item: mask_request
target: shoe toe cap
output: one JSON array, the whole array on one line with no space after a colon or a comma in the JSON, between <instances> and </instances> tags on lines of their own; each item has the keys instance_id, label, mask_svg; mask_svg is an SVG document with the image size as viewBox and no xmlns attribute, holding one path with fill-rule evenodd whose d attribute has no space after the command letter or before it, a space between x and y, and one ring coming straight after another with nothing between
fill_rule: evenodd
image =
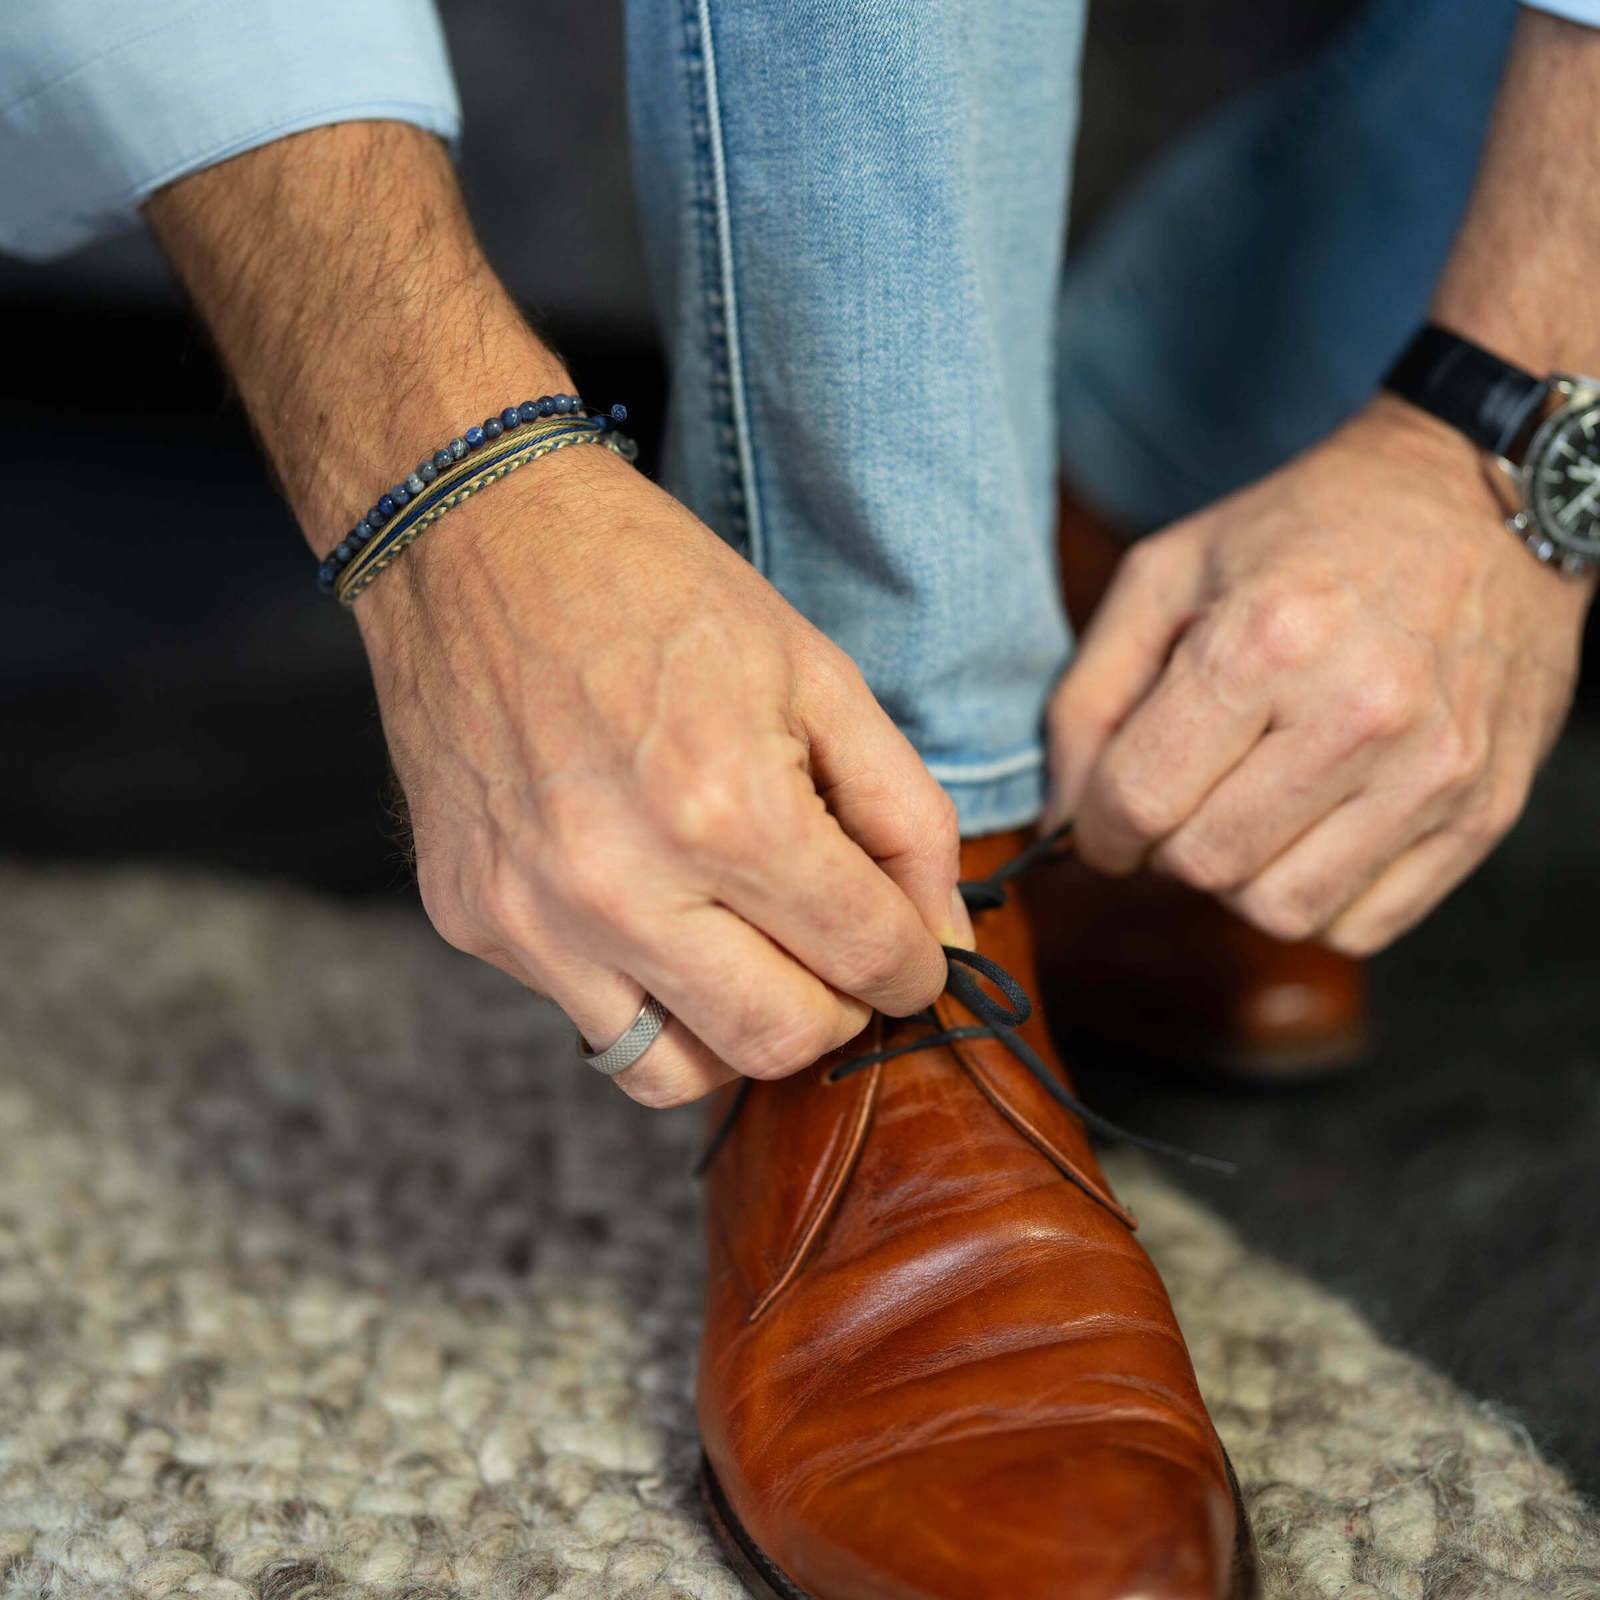
<instances>
[{"instance_id":1,"label":"shoe toe cap","mask_svg":"<svg viewBox=\"0 0 1600 1600\"><path fill-rule=\"evenodd\" d=\"M792 1556L794 1577L815 1600L1133 1600L1226 1600L1237 1592L1232 1574L1236 1536L1234 1505L1221 1482L1199 1463L1136 1444L1087 1443L1080 1429L1052 1427L941 1443L894 1454L830 1482L804 1507L805 1549Z\"/></svg>"}]
</instances>

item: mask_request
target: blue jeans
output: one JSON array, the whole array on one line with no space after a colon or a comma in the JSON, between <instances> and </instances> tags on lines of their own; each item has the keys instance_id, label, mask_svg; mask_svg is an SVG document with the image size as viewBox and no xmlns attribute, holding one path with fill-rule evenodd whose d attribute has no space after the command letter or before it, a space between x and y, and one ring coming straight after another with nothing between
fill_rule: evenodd
<instances>
[{"instance_id":1,"label":"blue jeans","mask_svg":"<svg viewBox=\"0 0 1600 1600\"><path fill-rule=\"evenodd\" d=\"M1083 0L943 0L935 7L879 7L860 0L628 0L628 60L637 188L672 370L665 473L669 486L859 663L871 687L957 803L965 835L1032 821L1044 796L1043 709L1072 649L1055 573L1053 487L1059 470L1129 530L1153 528L1272 468L1359 407L1422 314L1464 204L1516 8L1515 0L1373 0L1322 56L1225 111L1150 172L1082 255L1063 265Z\"/></svg>"}]
</instances>

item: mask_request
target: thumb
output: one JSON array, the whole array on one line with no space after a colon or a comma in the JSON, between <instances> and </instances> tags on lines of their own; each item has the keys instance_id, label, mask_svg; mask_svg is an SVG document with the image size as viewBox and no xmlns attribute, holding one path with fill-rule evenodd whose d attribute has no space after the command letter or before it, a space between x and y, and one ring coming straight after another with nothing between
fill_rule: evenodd
<instances>
[{"instance_id":1,"label":"thumb","mask_svg":"<svg viewBox=\"0 0 1600 1600\"><path fill-rule=\"evenodd\" d=\"M1177 529L1136 546L1124 557L1052 699L1047 716L1050 751L1050 786L1043 825L1049 829L1070 820L1105 744L1160 679L1175 643L1187 628L1201 602L1205 570L1202 541Z\"/></svg>"}]
</instances>

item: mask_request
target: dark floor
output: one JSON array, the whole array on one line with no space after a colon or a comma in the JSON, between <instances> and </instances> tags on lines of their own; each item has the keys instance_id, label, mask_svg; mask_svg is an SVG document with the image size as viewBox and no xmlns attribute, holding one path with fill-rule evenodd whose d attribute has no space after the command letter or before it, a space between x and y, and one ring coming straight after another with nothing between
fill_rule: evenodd
<instances>
[{"instance_id":1,"label":"dark floor","mask_svg":"<svg viewBox=\"0 0 1600 1600\"><path fill-rule=\"evenodd\" d=\"M354 629L310 588L308 559L198 351L169 319L85 325L41 309L25 319L43 359L13 341L0 396L0 455L9 512L0 565L0 843L17 856L196 861L361 894L410 894L379 825L383 751ZM1360 1076L1313 1092L1261 1096L1224 1092L1127 1064L1096 1063L1085 1073L1091 1098L1119 1122L1239 1161L1239 1180L1190 1179L1256 1243L1354 1298L1383 1330L1521 1417L1539 1441L1600 1494L1600 1390L1593 1358L1600 1303L1593 1267L1600 1212L1600 717L1592 704L1582 710L1515 837L1445 911L1377 964L1379 1042ZM586 385L639 400L647 425L661 385L655 365L577 333L566 341Z\"/></svg>"}]
</instances>

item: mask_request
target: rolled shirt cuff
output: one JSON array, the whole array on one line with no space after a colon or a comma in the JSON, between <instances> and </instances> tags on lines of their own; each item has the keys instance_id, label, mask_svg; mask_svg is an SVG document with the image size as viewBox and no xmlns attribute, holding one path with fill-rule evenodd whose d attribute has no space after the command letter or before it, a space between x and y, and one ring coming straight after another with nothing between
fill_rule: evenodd
<instances>
[{"instance_id":1,"label":"rolled shirt cuff","mask_svg":"<svg viewBox=\"0 0 1600 1600\"><path fill-rule=\"evenodd\" d=\"M460 109L439 19L430 0L292 0L142 0L139 5L109 7L96 0L48 0L0 9L0 250L31 258L50 258L134 223L148 194L185 175L286 135L333 122L376 119L409 121L453 142L460 133Z\"/></svg>"},{"instance_id":2,"label":"rolled shirt cuff","mask_svg":"<svg viewBox=\"0 0 1600 1600\"><path fill-rule=\"evenodd\" d=\"M1592 27L1600 27L1600 0L1523 0L1524 5Z\"/></svg>"}]
</instances>

